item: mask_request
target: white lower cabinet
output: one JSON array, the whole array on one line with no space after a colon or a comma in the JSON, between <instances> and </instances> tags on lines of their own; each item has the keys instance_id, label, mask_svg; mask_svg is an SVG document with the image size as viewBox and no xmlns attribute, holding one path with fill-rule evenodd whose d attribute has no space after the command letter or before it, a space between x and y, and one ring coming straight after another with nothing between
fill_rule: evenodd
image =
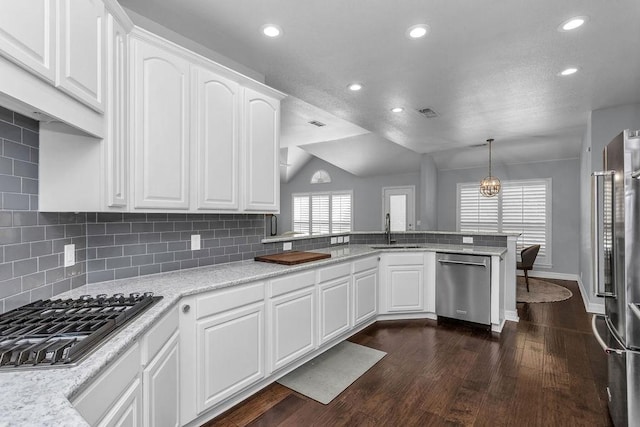
<instances>
[{"instance_id":1,"label":"white lower cabinet","mask_svg":"<svg viewBox=\"0 0 640 427\"><path fill-rule=\"evenodd\" d=\"M318 288L319 344L321 345L349 330L351 326L350 306L351 294L351 263L344 263L328 267L318 270L318 279L319 283Z\"/></svg>"},{"instance_id":2,"label":"white lower cabinet","mask_svg":"<svg viewBox=\"0 0 640 427\"><path fill-rule=\"evenodd\" d=\"M378 256L354 262L353 286L352 299L353 300L352 309L353 317L352 324L355 326L371 318L377 314L378 296Z\"/></svg>"},{"instance_id":3,"label":"white lower cabinet","mask_svg":"<svg viewBox=\"0 0 640 427\"><path fill-rule=\"evenodd\" d=\"M135 427L142 426L142 393L140 380L137 377L135 380L122 396L113 406L110 411L101 422L97 424L100 427Z\"/></svg>"},{"instance_id":4,"label":"white lower cabinet","mask_svg":"<svg viewBox=\"0 0 640 427\"><path fill-rule=\"evenodd\" d=\"M152 361L143 369L144 426L148 427L163 426L180 426L179 407L180 394L178 385L179 381L180 355L179 334L176 330L169 340Z\"/></svg>"},{"instance_id":5,"label":"white lower cabinet","mask_svg":"<svg viewBox=\"0 0 640 427\"><path fill-rule=\"evenodd\" d=\"M381 282L381 291L380 311L383 313L406 312L420 312L424 311L424 253L394 253L392 254L383 254L381 268L383 275Z\"/></svg>"}]
</instances>

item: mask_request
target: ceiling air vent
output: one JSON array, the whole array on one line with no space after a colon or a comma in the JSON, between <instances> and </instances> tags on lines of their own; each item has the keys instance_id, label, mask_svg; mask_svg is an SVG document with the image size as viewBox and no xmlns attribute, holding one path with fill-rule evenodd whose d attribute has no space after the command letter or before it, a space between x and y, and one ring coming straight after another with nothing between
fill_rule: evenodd
<instances>
[{"instance_id":1,"label":"ceiling air vent","mask_svg":"<svg viewBox=\"0 0 640 427\"><path fill-rule=\"evenodd\" d=\"M322 127L327 125L323 123L315 120L311 120L313 121L309 121L308 123L318 127Z\"/></svg>"},{"instance_id":2,"label":"ceiling air vent","mask_svg":"<svg viewBox=\"0 0 640 427\"><path fill-rule=\"evenodd\" d=\"M421 114L428 118L434 118L438 116L438 112L437 114L433 109L429 108L424 108L422 109L418 109L417 111Z\"/></svg>"}]
</instances>

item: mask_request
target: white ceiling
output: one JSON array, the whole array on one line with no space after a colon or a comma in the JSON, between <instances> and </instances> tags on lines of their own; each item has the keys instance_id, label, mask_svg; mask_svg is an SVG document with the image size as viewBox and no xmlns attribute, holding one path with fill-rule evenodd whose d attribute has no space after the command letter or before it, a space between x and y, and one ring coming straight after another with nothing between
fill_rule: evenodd
<instances>
[{"instance_id":1,"label":"white ceiling","mask_svg":"<svg viewBox=\"0 0 640 427\"><path fill-rule=\"evenodd\" d=\"M486 164L486 148L468 148L494 137L494 158L505 163L577 157L590 110L640 102L640 0L538 0L532 1L338 0L309 1L291 0L121 0L122 5L264 75L267 84L293 96L283 103L282 140L283 179L289 180L312 153L354 174L369 175L420 169L414 153L430 153L440 169L472 167ZM574 32L560 32L556 28L569 17L587 15L588 23ZM404 35L407 28L420 22L430 25L430 34L424 39L410 40ZM277 23L285 32L280 38L266 39L259 31L265 23ZM429 120L415 110L429 106L440 115ZM557 73L570 65L581 68L574 76L559 77ZM355 80L365 86L360 92L350 92L346 86ZM318 129L305 123L313 118L328 125ZM389 111L393 106L404 106L405 112L398 114Z\"/></svg>"}]
</instances>

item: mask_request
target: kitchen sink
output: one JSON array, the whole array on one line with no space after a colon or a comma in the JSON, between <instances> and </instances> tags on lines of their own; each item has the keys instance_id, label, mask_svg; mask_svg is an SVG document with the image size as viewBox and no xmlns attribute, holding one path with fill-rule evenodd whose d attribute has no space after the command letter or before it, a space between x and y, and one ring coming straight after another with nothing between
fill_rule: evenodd
<instances>
[{"instance_id":1,"label":"kitchen sink","mask_svg":"<svg viewBox=\"0 0 640 427\"><path fill-rule=\"evenodd\" d=\"M381 245L370 245L371 248L376 249L407 249L418 248L422 248L423 246L416 244L391 244L389 245L383 244Z\"/></svg>"}]
</instances>

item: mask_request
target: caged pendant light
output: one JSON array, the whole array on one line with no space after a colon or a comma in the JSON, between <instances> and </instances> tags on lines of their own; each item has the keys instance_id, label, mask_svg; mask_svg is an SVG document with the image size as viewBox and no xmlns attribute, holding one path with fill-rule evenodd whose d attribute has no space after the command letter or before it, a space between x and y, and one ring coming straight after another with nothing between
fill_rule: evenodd
<instances>
[{"instance_id":1,"label":"caged pendant light","mask_svg":"<svg viewBox=\"0 0 640 427\"><path fill-rule=\"evenodd\" d=\"M497 195L500 191L501 185L500 180L496 177L492 176L491 169L491 144L494 140L489 138L487 141L489 145L489 175L482 179L480 185L480 192L483 196L488 197L492 197Z\"/></svg>"}]
</instances>

